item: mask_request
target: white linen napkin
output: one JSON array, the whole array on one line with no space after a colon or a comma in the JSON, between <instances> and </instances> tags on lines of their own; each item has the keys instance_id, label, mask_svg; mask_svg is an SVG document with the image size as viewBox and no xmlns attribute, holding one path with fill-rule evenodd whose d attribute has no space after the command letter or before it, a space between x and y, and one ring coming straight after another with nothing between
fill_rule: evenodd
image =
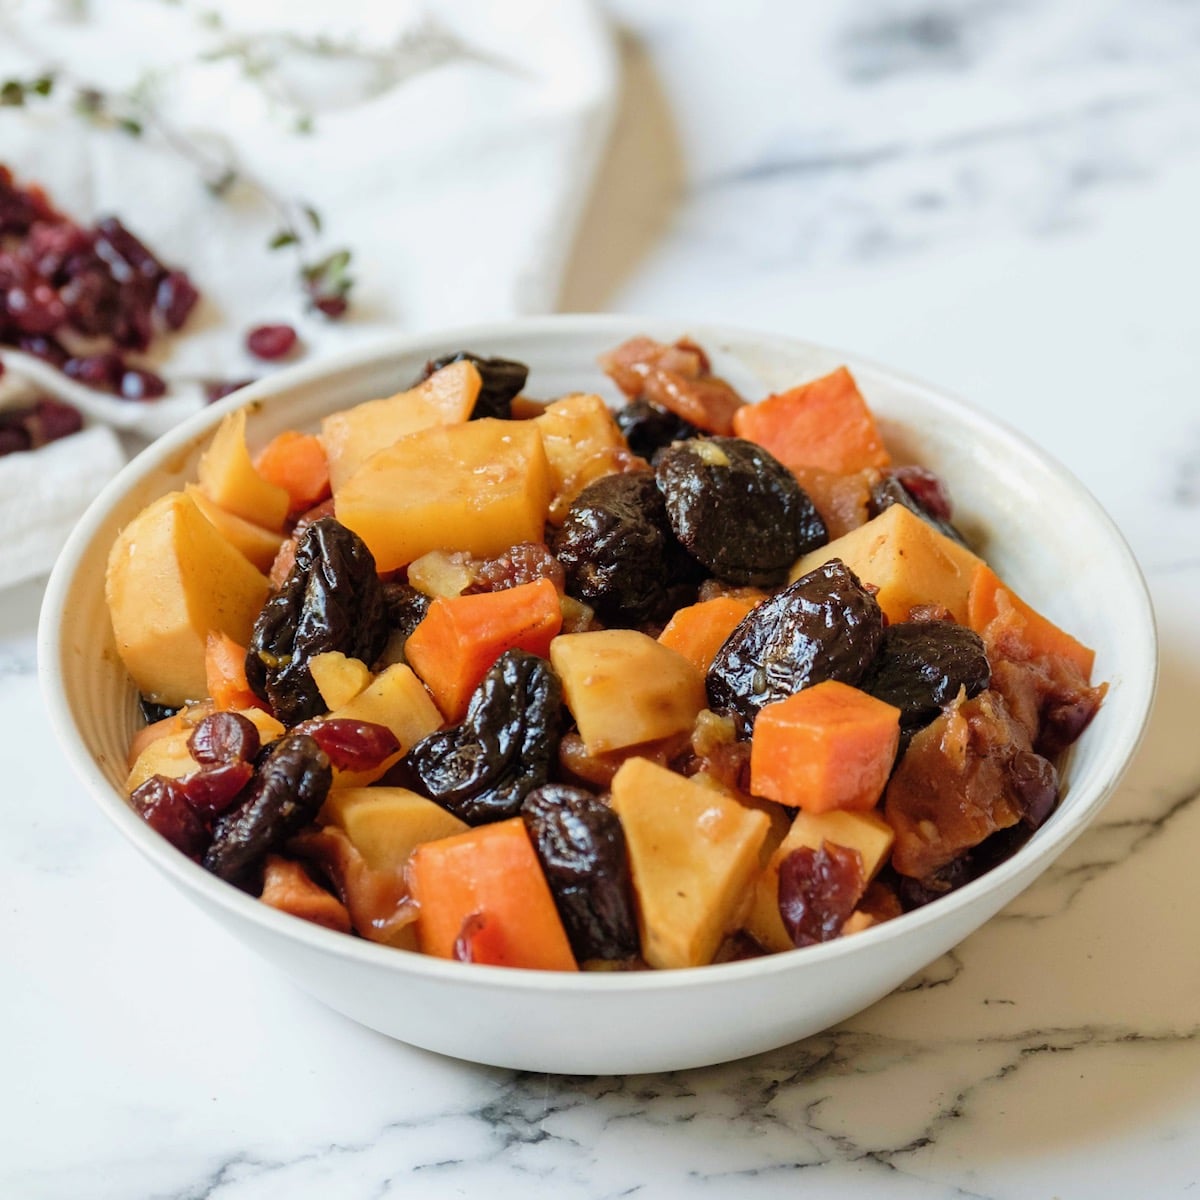
<instances>
[{"instance_id":1,"label":"white linen napkin","mask_svg":"<svg viewBox=\"0 0 1200 1200\"><path fill-rule=\"evenodd\" d=\"M157 340L149 359L171 384L168 397L144 405L89 392L38 361L0 347L9 370L78 405L94 427L109 426L151 438L203 405L202 380L257 378L273 368L248 356L242 338L252 325L285 322L297 327L304 357L360 343L384 333L550 310L609 125L617 83L611 35L588 0L440 0L436 3L329 0L105 0L104 5L28 0L0 9L0 81L54 75L52 93L0 111L0 157L23 182L40 181L58 207L83 223L115 213L169 266L186 269L204 298L181 333ZM96 442L77 436L55 446L53 473L30 469L46 450L0 458L0 522L42 508L35 534L0 564L0 587L44 572L98 485ZM336 323L306 309L299 268L344 247L351 252L351 310ZM101 116L80 115L79 98L89 88L99 92ZM267 243L291 229L301 241L272 250Z\"/></svg>"}]
</instances>

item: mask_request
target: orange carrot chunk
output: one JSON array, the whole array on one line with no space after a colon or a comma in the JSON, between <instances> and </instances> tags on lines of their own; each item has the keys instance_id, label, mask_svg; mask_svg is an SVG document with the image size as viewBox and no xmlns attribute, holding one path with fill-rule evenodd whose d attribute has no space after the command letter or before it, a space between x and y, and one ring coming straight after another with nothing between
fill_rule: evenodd
<instances>
[{"instance_id":1,"label":"orange carrot chunk","mask_svg":"<svg viewBox=\"0 0 1200 1200\"><path fill-rule=\"evenodd\" d=\"M456 836L418 845L409 860L408 873L411 892L418 905L417 934L421 952L444 958L469 957L472 961L534 969L575 971L577 966L547 883L522 819L518 817L469 830Z\"/></svg>"},{"instance_id":2,"label":"orange carrot chunk","mask_svg":"<svg viewBox=\"0 0 1200 1200\"><path fill-rule=\"evenodd\" d=\"M842 366L830 374L739 409L733 415L734 434L760 444L789 468L818 468L839 474L848 474L869 468L888 466L891 461L873 417L850 372Z\"/></svg>"},{"instance_id":3,"label":"orange carrot chunk","mask_svg":"<svg viewBox=\"0 0 1200 1200\"><path fill-rule=\"evenodd\" d=\"M723 596L678 609L659 636L658 641L686 658L703 673L707 673L718 650L739 623L759 602L758 598Z\"/></svg>"},{"instance_id":4,"label":"orange carrot chunk","mask_svg":"<svg viewBox=\"0 0 1200 1200\"><path fill-rule=\"evenodd\" d=\"M330 496L330 479L328 463L323 446L317 436L293 431L286 431L276 436L260 453L254 463L255 468L265 479L286 491L290 498L289 511L293 514L303 512Z\"/></svg>"},{"instance_id":5,"label":"orange carrot chunk","mask_svg":"<svg viewBox=\"0 0 1200 1200\"><path fill-rule=\"evenodd\" d=\"M1077 666L1085 681L1089 681L1094 661L1094 652L1039 613L1008 589L992 569L981 563L972 580L967 599L967 622L972 629L984 636L990 625L995 633L1002 626L1029 648L1032 657L1060 656L1069 660Z\"/></svg>"},{"instance_id":6,"label":"orange carrot chunk","mask_svg":"<svg viewBox=\"0 0 1200 1200\"><path fill-rule=\"evenodd\" d=\"M497 592L434 599L426 615L405 643L405 656L409 664L426 685L446 720L456 722L464 716L472 693L499 656L507 650L517 648L542 656L548 656L550 642L560 630L562 617L558 591L549 579L540 580Z\"/></svg>"},{"instance_id":7,"label":"orange carrot chunk","mask_svg":"<svg viewBox=\"0 0 1200 1200\"><path fill-rule=\"evenodd\" d=\"M215 709L221 711L246 709L252 707L265 708L260 698L252 691L247 680L245 669L246 649L221 631L210 631L206 637L205 666L207 688Z\"/></svg>"},{"instance_id":8,"label":"orange carrot chunk","mask_svg":"<svg viewBox=\"0 0 1200 1200\"><path fill-rule=\"evenodd\" d=\"M838 681L825 681L763 708L756 719L751 744L751 792L815 814L835 810L865 811L874 808L887 782L898 749L900 709Z\"/></svg>"}]
</instances>

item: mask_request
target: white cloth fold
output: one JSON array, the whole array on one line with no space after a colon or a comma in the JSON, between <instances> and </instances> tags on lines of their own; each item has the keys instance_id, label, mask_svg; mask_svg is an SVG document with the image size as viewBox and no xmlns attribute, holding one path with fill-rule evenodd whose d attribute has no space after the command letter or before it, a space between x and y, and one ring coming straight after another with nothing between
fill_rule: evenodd
<instances>
[{"instance_id":1,"label":"white cloth fold","mask_svg":"<svg viewBox=\"0 0 1200 1200\"><path fill-rule=\"evenodd\" d=\"M168 264L186 269L205 298L181 333L158 340L149 358L170 381L171 394L156 403L138 404L87 391L39 362L0 348L8 367L83 408L92 426L109 425L152 438L203 405L202 380L258 377L271 368L247 355L242 336L254 324L288 322L299 330L305 356L346 348L396 328L420 329L550 309L609 126L617 83L610 33L588 0L438 0L437 4L310 0L109 1L95 6L28 0L0 12L0 81L56 73L52 95L0 111L0 158L24 181L42 182L59 208L83 222L114 212ZM52 505L57 520L38 523L36 542L0 575L0 587L41 572L102 480L84 469L60 472ZM308 312L298 267L342 247L351 251L352 313L339 323ZM88 122L74 108L81 87L97 87L108 106L137 116L142 136ZM0 519L7 522L16 480L39 476L20 461L46 452L0 458ZM83 444L70 439L56 448L56 459L82 461ZM291 227L304 244L268 249L272 236ZM219 197L205 185L225 182Z\"/></svg>"}]
</instances>

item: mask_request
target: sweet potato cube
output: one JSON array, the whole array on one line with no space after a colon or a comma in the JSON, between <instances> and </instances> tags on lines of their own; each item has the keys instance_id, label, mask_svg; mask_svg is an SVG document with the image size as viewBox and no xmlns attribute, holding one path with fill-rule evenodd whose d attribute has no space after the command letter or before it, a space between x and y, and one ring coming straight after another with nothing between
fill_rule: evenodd
<instances>
[{"instance_id":1,"label":"sweet potato cube","mask_svg":"<svg viewBox=\"0 0 1200 1200\"><path fill-rule=\"evenodd\" d=\"M552 495L549 513L551 522L560 523L571 504L587 484L602 476L625 469L632 459L628 446L609 408L598 395L577 394L552 402L532 421L541 434L550 468Z\"/></svg>"},{"instance_id":2,"label":"sweet potato cube","mask_svg":"<svg viewBox=\"0 0 1200 1200\"><path fill-rule=\"evenodd\" d=\"M335 770L333 788L364 786L379 778L417 742L441 726L443 718L423 685L411 669L406 664L394 664L378 674L371 683L346 704L328 714L329 719L346 719L383 725L392 731L400 745L400 750L374 768L359 771Z\"/></svg>"},{"instance_id":3,"label":"sweet potato cube","mask_svg":"<svg viewBox=\"0 0 1200 1200\"><path fill-rule=\"evenodd\" d=\"M707 701L703 673L681 655L639 631L616 629L560 635L550 645L550 660L562 681L566 703L575 719L587 751L593 754L625 748L688 730Z\"/></svg>"},{"instance_id":4,"label":"sweet potato cube","mask_svg":"<svg viewBox=\"0 0 1200 1200\"><path fill-rule=\"evenodd\" d=\"M878 587L877 601L890 622L906 621L913 605L943 604L958 623L967 623L968 593L982 559L949 538L902 505L894 504L865 524L799 559L789 574L790 583L832 559L839 558L865 582Z\"/></svg>"},{"instance_id":5,"label":"sweet potato cube","mask_svg":"<svg viewBox=\"0 0 1200 1200\"><path fill-rule=\"evenodd\" d=\"M829 679L762 708L755 722L751 746L751 789L754 793L813 814L835 809L867 811L875 807L888 780L898 747L900 710L856 688Z\"/></svg>"},{"instance_id":6,"label":"sweet potato cube","mask_svg":"<svg viewBox=\"0 0 1200 1200\"><path fill-rule=\"evenodd\" d=\"M218 630L242 644L248 643L254 622L269 592L267 580L201 513L194 502L183 492L173 492L151 503L122 530L109 553L105 582L106 598L119 654L141 692L156 702L174 706L204 697L207 690L205 667L206 640L210 631Z\"/></svg>"},{"instance_id":7,"label":"sweet potato cube","mask_svg":"<svg viewBox=\"0 0 1200 1200\"><path fill-rule=\"evenodd\" d=\"M804 846L817 851L826 841L859 852L862 860L865 887L886 862L894 840L894 834L889 824L876 812L832 811L817 814L802 812L798 813L787 835L777 848L754 884L750 911L745 924L746 931L766 950L780 952L795 948L779 914L778 885L780 863L793 851Z\"/></svg>"},{"instance_id":8,"label":"sweet potato cube","mask_svg":"<svg viewBox=\"0 0 1200 1200\"><path fill-rule=\"evenodd\" d=\"M732 419L735 435L759 443L789 468L814 467L838 474L848 474L872 467L884 467L891 463L873 416L848 369L841 367L828 375L737 409Z\"/></svg>"},{"instance_id":9,"label":"sweet potato cube","mask_svg":"<svg viewBox=\"0 0 1200 1200\"><path fill-rule=\"evenodd\" d=\"M323 421L320 436L329 467L330 482L335 493L376 452L393 444L403 436L432 427L467 422L482 385L477 367L467 360L448 365L414 387L389 397L364 402L326 417Z\"/></svg>"},{"instance_id":10,"label":"sweet potato cube","mask_svg":"<svg viewBox=\"0 0 1200 1200\"><path fill-rule=\"evenodd\" d=\"M433 549L463 550L479 557L493 557L520 541L542 542L550 494L549 470L541 438L533 424L486 418L458 425L434 427L410 434L370 457L335 493L338 519L366 541L381 572L397 569Z\"/></svg>"},{"instance_id":11,"label":"sweet potato cube","mask_svg":"<svg viewBox=\"0 0 1200 1200\"><path fill-rule=\"evenodd\" d=\"M1077 666L1085 681L1090 679L1095 653L1034 609L1004 585L992 569L981 562L969 590L967 605L967 625L983 636L991 625L993 632L1003 626L1027 646L1034 657L1053 655L1066 658Z\"/></svg>"},{"instance_id":12,"label":"sweet potato cube","mask_svg":"<svg viewBox=\"0 0 1200 1200\"><path fill-rule=\"evenodd\" d=\"M739 623L761 600L756 597L721 596L678 609L659 636L658 641L683 656L701 672L707 674L717 651Z\"/></svg>"},{"instance_id":13,"label":"sweet potato cube","mask_svg":"<svg viewBox=\"0 0 1200 1200\"><path fill-rule=\"evenodd\" d=\"M438 804L405 788L372 786L368 787L348 787L331 790L322 810L321 819L341 827L372 869L381 870L403 869L416 845L456 835L467 830L467 825Z\"/></svg>"},{"instance_id":14,"label":"sweet potato cube","mask_svg":"<svg viewBox=\"0 0 1200 1200\"><path fill-rule=\"evenodd\" d=\"M699 966L710 962L724 937L738 927L749 900L749 887L759 868L759 852L771 822L766 813L743 806L734 799L642 758L631 758L622 765L612 781L612 807L619 815L625 833L637 903L643 958L656 969Z\"/></svg>"},{"instance_id":15,"label":"sweet potato cube","mask_svg":"<svg viewBox=\"0 0 1200 1200\"><path fill-rule=\"evenodd\" d=\"M245 440L246 411L243 407L225 416L200 460L197 469L198 486L214 504L246 520L272 531L280 531L288 514L291 501L288 492L265 479L254 468Z\"/></svg>"},{"instance_id":16,"label":"sweet potato cube","mask_svg":"<svg viewBox=\"0 0 1200 1200\"><path fill-rule=\"evenodd\" d=\"M412 894L418 904L417 935L422 953L453 959L460 938L474 949L472 960L503 966L570 971L578 969L548 885L522 819L518 817L476 828L450 838L420 844L411 855L408 872Z\"/></svg>"},{"instance_id":17,"label":"sweet potato cube","mask_svg":"<svg viewBox=\"0 0 1200 1200\"><path fill-rule=\"evenodd\" d=\"M424 682L448 722L458 722L465 714L472 695L488 670L505 651L518 648L545 658L562 621L558 590L548 578L494 592L434 599L429 611L407 640L405 654L409 664Z\"/></svg>"}]
</instances>

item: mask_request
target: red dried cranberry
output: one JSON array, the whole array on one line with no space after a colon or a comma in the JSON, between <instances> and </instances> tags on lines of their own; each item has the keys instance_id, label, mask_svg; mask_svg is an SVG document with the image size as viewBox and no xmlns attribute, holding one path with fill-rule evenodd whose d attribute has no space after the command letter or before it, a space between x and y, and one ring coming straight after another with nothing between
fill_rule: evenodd
<instances>
[{"instance_id":1,"label":"red dried cranberry","mask_svg":"<svg viewBox=\"0 0 1200 1200\"><path fill-rule=\"evenodd\" d=\"M919 466L901 466L893 469L891 473L926 512L942 521L950 521L952 517L952 505L948 494L940 478L927 469Z\"/></svg>"},{"instance_id":2,"label":"red dried cranberry","mask_svg":"<svg viewBox=\"0 0 1200 1200\"><path fill-rule=\"evenodd\" d=\"M252 763L245 761L234 761L204 767L179 783L189 805L201 818L210 819L219 816L231 808L252 777L254 769Z\"/></svg>"},{"instance_id":3,"label":"red dried cranberry","mask_svg":"<svg viewBox=\"0 0 1200 1200\"><path fill-rule=\"evenodd\" d=\"M31 450L31 439L29 434L21 425L7 425L0 428L0 456Z\"/></svg>"},{"instance_id":4,"label":"red dried cranberry","mask_svg":"<svg viewBox=\"0 0 1200 1200\"><path fill-rule=\"evenodd\" d=\"M1008 763L1008 770L1022 809L1022 822L1033 829L1039 828L1056 806L1059 794L1057 770L1049 760L1036 753L1018 751Z\"/></svg>"},{"instance_id":5,"label":"red dried cranberry","mask_svg":"<svg viewBox=\"0 0 1200 1200\"><path fill-rule=\"evenodd\" d=\"M184 271L169 271L158 284L154 304L169 329L178 330L183 326L199 299L199 293Z\"/></svg>"},{"instance_id":6,"label":"red dried cranberry","mask_svg":"<svg viewBox=\"0 0 1200 1200\"><path fill-rule=\"evenodd\" d=\"M378 724L347 719L330 719L305 722L303 731L309 733L338 770L359 771L373 769L402 748L395 735L389 728Z\"/></svg>"},{"instance_id":7,"label":"red dried cranberry","mask_svg":"<svg viewBox=\"0 0 1200 1200\"><path fill-rule=\"evenodd\" d=\"M42 335L22 335L16 341L17 348L23 352L48 362L57 367L63 368L69 357L68 352L55 338Z\"/></svg>"},{"instance_id":8,"label":"red dried cranberry","mask_svg":"<svg viewBox=\"0 0 1200 1200\"><path fill-rule=\"evenodd\" d=\"M66 307L53 287L45 283L31 281L27 284L10 287L4 296L4 304L9 320L21 331L32 334L48 334L59 328L66 318L67 312Z\"/></svg>"},{"instance_id":9,"label":"red dried cranberry","mask_svg":"<svg viewBox=\"0 0 1200 1200\"><path fill-rule=\"evenodd\" d=\"M115 278L121 283L136 276L155 283L166 273L166 269L141 241L134 235L114 215L102 219L97 224L96 251L109 265Z\"/></svg>"},{"instance_id":10,"label":"red dried cranberry","mask_svg":"<svg viewBox=\"0 0 1200 1200\"><path fill-rule=\"evenodd\" d=\"M83 418L79 411L71 405L50 397L40 397L27 411L23 422L31 437L34 446L40 446L78 432L82 428Z\"/></svg>"},{"instance_id":11,"label":"red dried cranberry","mask_svg":"<svg viewBox=\"0 0 1200 1200\"><path fill-rule=\"evenodd\" d=\"M101 353L94 355L68 358L63 367L64 373L86 386L106 391L116 391L126 367L119 355L112 353Z\"/></svg>"},{"instance_id":12,"label":"red dried cranberry","mask_svg":"<svg viewBox=\"0 0 1200 1200\"><path fill-rule=\"evenodd\" d=\"M156 399L166 392L166 382L154 372L138 368L128 368L120 375L119 392L123 399L141 401Z\"/></svg>"},{"instance_id":13,"label":"red dried cranberry","mask_svg":"<svg viewBox=\"0 0 1200 1200\"><path fill-rule=\"evenodd\" d=\"M241 380L216 380L205 382L204 389L206 402L211 404L257 381L253 379L245 379Z\"/></svg>"},{"instance_id":14,"label":"red dried cranberry","mask_svg":"<svg viewBox=\"0 0 1200 1200\"><path fill-rule=\"evenodd\" d=\"M286 324L261 325L252 329L246 334L246 346L250 353L261 359L270 361L281 359L292 351L298 342L298 335L292 326Z\"/></svg>"},{"instance_id":15,"label":"red dried cranberry","mask_svg":"<svg viewBox=\"0 0 1200 1200\"><path fill-rule=\"evenodd\" d=\"M222 711L210 714L201 720L193 730L187 742L189 752L196 761L205 764L229 763L243 761L252 763L260 748L260 737L257 727L246 717L236 713Z\"/></svg>"},{"instance_id":16,"label":"red dried cranberry","mask_svg":"<svg viewBox=\"0 0 1200 1200\"><path fill-rule=\"evenodd\" d=\"M149 825L187 856L198 860L209 845L210 835L205 824L189 804L183 787L178 781L155 774L139 786L130 797L131 805Z\"/></svg>"},{"instance_id":17,"label":"red dried cranberry","mask_svg":"<svg viewBox=\"0 0 1200 1200\"><path fill-rule=\"evenodd\" d=\"M796 946L800 947L830 940L838 936L865 888L861 853L826 841L818 850L800 846L784 858L780 866L778 895L779 911L786 930Z\"/></svg>"},{"instance_id":18,"label":"red dried cranberry","mask_svg":"<svg viewBox=\"0 0 1200 1200\"><path fill-rule=\"evenodd\" d=\"M314 308L330 319L338 319L345 314L349 306L348 300L344 296L336 295L314 297L312 302Z\"/></svg>"}]
</instances>

